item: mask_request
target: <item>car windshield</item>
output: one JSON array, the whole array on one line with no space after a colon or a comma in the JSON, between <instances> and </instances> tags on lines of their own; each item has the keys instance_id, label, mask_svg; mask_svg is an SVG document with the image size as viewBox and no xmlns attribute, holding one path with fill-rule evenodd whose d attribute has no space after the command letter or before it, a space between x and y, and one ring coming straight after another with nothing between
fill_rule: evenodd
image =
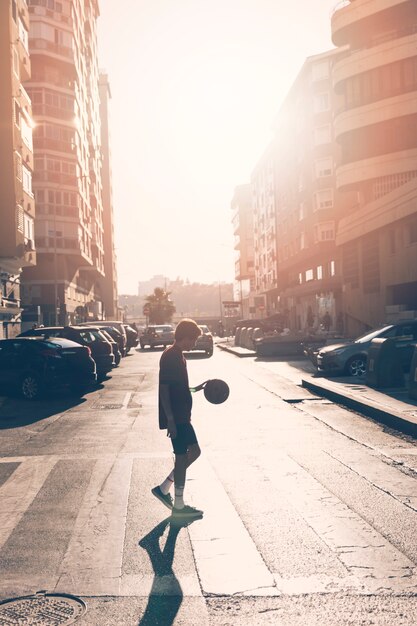
<instances>
[{"instance_id":1,"label":"car windshield","mask_svg":"<svg viewBox=\"0 0 417 626\"><path fill-rule=\"evenodd\" d=\"M200 325L200 328L203 334L209 333L210 332L208 326L206 325Z\"/></svg>"},{"instance_id":2,"label":"car windshield","mask_svg":"<svg viewBox=\"0 0 417 626\"><path fill-rule=\"evenodd\" d=\"M354 343L365 343L371 341L375 338L380 336L384 333L392 328L392 324L387 326L381 327L369 333L367 333L355 339Z\"/></svg>"}]
</instances>

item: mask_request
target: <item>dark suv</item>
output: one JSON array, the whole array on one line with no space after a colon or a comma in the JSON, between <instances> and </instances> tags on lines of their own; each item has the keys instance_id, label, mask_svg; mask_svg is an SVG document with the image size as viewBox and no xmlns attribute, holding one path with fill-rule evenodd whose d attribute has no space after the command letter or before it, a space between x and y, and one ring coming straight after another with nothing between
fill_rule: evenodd
<instances>
[{"instance_id":1,"label":"dark suv","mask_svg":"<svg viewBox=\"0 0 417 626\"><path fill-rule=\"evenodd\" d=\"M116 365L111 344L107 340L100 332L98 328L78 326L67 326L63 327L42 327L34 329L21 333L20 337L35 336L40 336L46 338L59 337L68 339L90 348L92 356L96 363L98 380L103 380L107 374Z\"/></svg>"},{"instance_id":2,"label":"dark suv","mask_svg":"<svg viewBox=\"0 0 417 626\"><path fill-rule=\"evenodd\" d=\"M0 386L7 391L16 390L26 399L35 400L44 392L50 389L64 386L68 386L74 391L81 395L90 385L96 381L96 365L89 348L69 340L60 338L46 339L39 337L22 337L20 338L0 340Z\"/></svg>"}]
</instances>

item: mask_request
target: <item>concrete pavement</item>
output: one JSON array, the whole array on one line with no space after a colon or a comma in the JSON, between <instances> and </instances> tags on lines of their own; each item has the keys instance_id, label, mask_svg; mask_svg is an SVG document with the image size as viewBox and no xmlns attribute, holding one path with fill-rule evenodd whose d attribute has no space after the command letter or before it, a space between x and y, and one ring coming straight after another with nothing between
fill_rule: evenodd
<instances>
[{"instance_id":1,"label":"concrete pavement","mask_svg":"<svg viewBox=\"0 0 417 626\"><path fill-rule=\"evenodd\" d=\"M355 379L351 377L327 378L322 376L318 376L305 372L301 378L301 386L317 395L328 399L374 419L388 426L415 437L417 436L417 402L409 398L407 389L387 389L381 391L368 387L363 379ZM219 348L240 358L245 357L252 357L261 362L265 359L256 357L256 352L240 347L234 347L231 341L217 344ZM271 360L282 361L286 359L271 358ZM290 361L295 357L289 357Z\"/></svg>"}]
</instances>

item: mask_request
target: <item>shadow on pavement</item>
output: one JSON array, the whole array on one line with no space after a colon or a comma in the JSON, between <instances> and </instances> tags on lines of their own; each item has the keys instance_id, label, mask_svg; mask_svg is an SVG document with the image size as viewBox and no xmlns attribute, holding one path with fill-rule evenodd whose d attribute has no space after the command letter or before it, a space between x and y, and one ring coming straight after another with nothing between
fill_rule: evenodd
<instances>
[{"instance_id":1,"label":"shadow on pavement","mask_svg":"<svg viewBox=\"0 0 417 626\"><path fill-rule=\"evenodd\" d=\"M154 571L154 578L147 605L144 613L137 626L173 626L183 600L183 594L182 589L172 567L174 558L176 541L180 530L198 520L190 520L183 522L173 522L170 516L160 523L139 541L138 545L147 551ZM160 539L169 524L169 529L166 541L162 550L160 546Z\"/></svg>"},{"instance_id":2,"label":"shadow on pavement","mask_svg":"<svg viewBox=\"0 0 417 626\"><path fill-rule=\"evenodd\" d=\"M31 402L15 397L8 397L0 408L0 430L11 429L29 425L65 411L72 408L80 405L86 402L86 398L69 395L61 395L57 392L46 398Z\"/></svg>"}]
</instances>

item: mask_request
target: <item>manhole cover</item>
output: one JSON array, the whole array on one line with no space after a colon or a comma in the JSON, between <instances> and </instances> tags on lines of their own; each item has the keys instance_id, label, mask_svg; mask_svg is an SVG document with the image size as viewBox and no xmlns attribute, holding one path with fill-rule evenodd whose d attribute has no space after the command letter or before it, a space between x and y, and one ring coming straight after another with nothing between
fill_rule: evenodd
<instances>
[{"instance_id":1,"label":"manhole cover","mask_svg":"<svg viewBox=\"0 0 417 626\"><path fill-rule=\"evenodd\" d=\"M72 624L86 612L86 605L80 598L67 594L50 594L43 592L39 592L33 595L7 599L0 602L0 622L1 626L63 626Z\"/></svg>"}]
</instances>

